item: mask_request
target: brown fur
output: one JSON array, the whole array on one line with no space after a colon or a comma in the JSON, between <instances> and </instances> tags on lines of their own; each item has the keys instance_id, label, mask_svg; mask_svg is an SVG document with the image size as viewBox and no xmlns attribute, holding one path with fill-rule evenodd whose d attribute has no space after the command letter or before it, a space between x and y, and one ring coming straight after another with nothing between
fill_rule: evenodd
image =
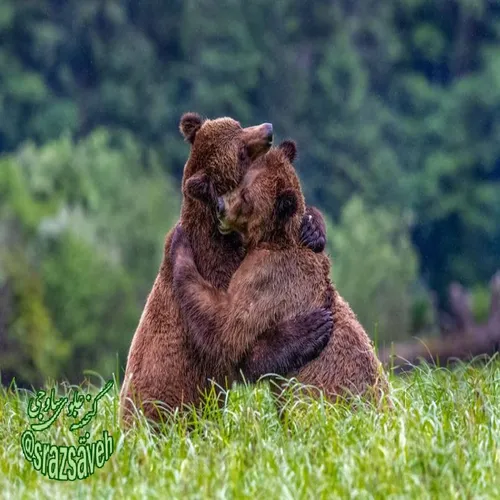
<instances>
[{"instance_id":1,"label":"brown fur","mask_svg":"<svg viewBox=\"0 0 500 500\"><path fill-rule=\"evenodd\" d=\"M238 188L232 193L224 197L220 214L222 230L235 230L241 233L244 242L248 249L248 254L234 275L226 292L214 289L198 272L188 243L180 244L174 259L174 286L183 314L190 323L190 330L209 325L213 335L222 335L228 342L228 349L233 350L233 358L243 355L263 332L268 332L274 323L287 321L297 315L305 314L324 304L326 295L333 293L334 334L319 357L300 369L296 375L300 382L320 388L330 397L367 393L369 389L387 390L387 383L369 338L346 301L334 290L330 280L330 263L327 255L314 253L298 244L297 235L305 210L305 204L300 185L291 161L295 155L295 146L289 141L272 150L252 165Z\"/></svg>"},{"instance_id":2,"label":"brown fur","mask_svg":"<svg viewBox=\"0 0 500 500\"><path fill-rule=\"evenodd\" d=\"M216 289L227 289L231 277L242 261L245 252L240 240L231 235L225 236L219 233L212 199L236 188L252 161L269 150L272 127L268 124L242 129L238 122L228 118L204 121L193 112L182 116L180 128L185 138L192 146L190 155L185 166L182 186L184 197L181 212L181 223L192 250L194 260L202 277ZM140 405L148 418L158 419L160 415L154 402L160 401L169 409L199 401L201 391L207 388L209 377L224 385L226 376L231 376L225 355L223 339L202 352L194 347L172 291L172 265L170 254L173 231L166 236L163 260L131 344L121 395L121 414L127 420L134 405ZM293 325L285 324L281 336L294 328L310 333L309 358L313 359L324 345L320 327L332 320L330 311L317 311L318 314L300 319ZM278 352L276 362L283 362ZM267 351L266 359L272 355Z\"/></svg>"}]
</instances>

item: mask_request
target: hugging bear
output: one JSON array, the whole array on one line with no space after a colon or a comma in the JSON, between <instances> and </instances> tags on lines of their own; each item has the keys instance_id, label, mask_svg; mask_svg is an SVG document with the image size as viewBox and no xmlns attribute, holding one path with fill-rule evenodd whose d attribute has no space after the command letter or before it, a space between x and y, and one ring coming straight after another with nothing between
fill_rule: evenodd
<instances>
[{"instance_id":1,"label":"hugging bear","mask_svg":"<svg viewBox=\"0 0 500 500\"><path fill-rule=\"evenodd\" d=\"M197 403L212 379L223 386L235 378L240 358L235 357L228 341L222 336L215 342L205 342L187 328L172 288L173 280L170 252L173 231L166 236L163 259L131 344L120 398L121 412L126 422L136 407L140 407L147 417L153 419L160 419L164 408L168 411L188 403ZM217 198L236 188L251 164L270 149L272 138L272 126L268 124L245 128L231 118L204 120L195 113L187 113L181 118L180 131L192 148L185 166L182 184L183 196L181 223L199 273L216 290L226 291L233 274L243 260L245 249L237 235L223 235L218 229L216 210ZM315 358L326 344L332 328L332 317L330 309L319 306L287 322L273 324L269 336L283 339L279 350L258 339L253 347L254 364L249 363L249 370L256 375L261 370L283 373L300 366ZM320 221L315 225L315 211L311 211L312 221L307 216L301 232L317 251L324 245Z\"/></svg>"},{"instance_id":2,"label":"hugging bear","mask_svg":"<svg viewBox=\"0 0 500 500\"><path fill-rule=\"evenodd\" d=\"M235 358L242 355L241 370L252 373L256 352L250 349L259 338L267 338L267 344L279 352L284 341L271 333L276 324L285 324L297 315L306 315L326 302L330 302L334 320L334 333L319 357L294 373L300 382L319 388L331 398L371 393L378 402L389 387L370 340L348 304L334 288L330 280L330 263L326 254L312 252L300 244L298 234L306 209L301 187L292 163L296 154L295 142L285 141L252 164L237 189L219 199L217 205L220 232L224 233L238 232L248 253L233 275L226 292L217 288L204 279L195 261L195 256L183 227L177 228L172 249L174 292L189 330L203 335L208 343L215 343L224 337Z\"/></svg>"}]
</instances>

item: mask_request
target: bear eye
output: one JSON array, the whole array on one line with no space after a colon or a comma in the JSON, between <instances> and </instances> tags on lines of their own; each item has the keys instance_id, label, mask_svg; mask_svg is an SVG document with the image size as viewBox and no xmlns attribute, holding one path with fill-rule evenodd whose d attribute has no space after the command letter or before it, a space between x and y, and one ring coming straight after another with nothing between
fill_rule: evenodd
<instances>
[{"instance_id":1,"label":"bear eye","mask_svg":"<svg viewBox=\"0 0 500 500\"><path fill-rule=\"evenodd\" d=\"M241 200L243 204L248 204L248 195L246 190L242 190L241 193Z\"/></svg>"},{"instance_id":2,"label":"bear eye","mask_svg":"<svg viewBox=\"0 0 500 500\"><path fill-rule=\"evenodd\" d=\"M248 156L248 152L246 147L242 147L239 152L239 160L242 161L246 160Z\"/></svg>"},{"instance_id":3,"label":"bear eye","mask_svg":"<svg viewBox=\"0 0 500 500\"><path fill-rule=\"evenodd\" d=\"M250 215L253 211L253 205L250 194L249 193L247 189L243 189L240 194L240 199L239 210L241 215L244 216L250 216Z\"/></svg>"}]
</instances>

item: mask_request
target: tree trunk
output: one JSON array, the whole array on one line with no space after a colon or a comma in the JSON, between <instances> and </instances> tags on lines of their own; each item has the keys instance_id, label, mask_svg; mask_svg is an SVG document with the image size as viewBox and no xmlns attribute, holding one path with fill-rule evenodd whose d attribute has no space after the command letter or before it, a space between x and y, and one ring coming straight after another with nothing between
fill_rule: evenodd
<instances>
[{"instance_id":1,"label":"tree trunk","mask_svg":"<svg viewBox=\"0 0 500 500\"><path fill-rule=\"evenodd\" d=\"M487 322L483 324L476 324L472 314L469 297L465 289L457 283L452 284L449 289L449 296L452 315L446 320L441 337L431 338L433 337L423 338L408 342L398 343L389 348L384 349L379 353L381 361L387 365L392 365L397 372L407 370L418 364L423 360L429 363L445 366L456 360L468 360L481 356L490 356L500 350L500 271L497 271L490 283L491 295L490 310Z\"/></svg>"}]
</instances>

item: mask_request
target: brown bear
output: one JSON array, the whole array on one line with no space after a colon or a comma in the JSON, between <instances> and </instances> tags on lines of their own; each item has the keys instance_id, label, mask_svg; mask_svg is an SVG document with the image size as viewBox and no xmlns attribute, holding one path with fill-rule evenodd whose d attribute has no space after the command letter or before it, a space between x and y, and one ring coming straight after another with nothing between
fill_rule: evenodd
<instances>
[{"instance_id":1,"label":"brown bear","mask_svg":"<svg viewBox=\"0 0 500 500\"><path fill-rule=\"evenodd\" d=\"M159 419L164 409L171 410L187 403L197 403L210 378L222 385L234 377L235 357L222 335L214 344L207 342L198 349L189 334L172 291L172 265L170 256L172 231L166 237L163 260L131 344L121 394L121 413L127 423L134 407L141 407L148 418ZM237 235L224 235L218 232L215 201L218 197L236 188L253 161L268 151L272 140L272 126L268 124L245 128L230 117L204 121L197 114L187 113L181 119L180 130L192 148L184 170L182 186L184 196L181 211L181 223L193 253L193 258L202 277L216 289L226 290L233 274L243 259L245 251ZM291 339L282 343L282 348L271 352L257 342L254 356L256 365L248 366L256 374L260 366L267 370L285 373L293 367L301 366L317 356L327 343L332 329L332 316L330 310L319 306L307 314L273 327L272 336ZM306 243L318 251L324 246L321 221L316 219L317 212L313 210L304 220L303 234Z\"/></svg>"},{"instance_id":2,"label":"brown bear","mask_svg":"<svg viewBox=\"0 0 500 500\"><path fill-rule=\"evenodd\" d=\"M230 341L236 357L242 357L240 368L251 373L256 350L251 348L262 335L267 337L276 324L288 321L298 314L307 315L312 309L320 307L328 296L332 296L332 311L334 315L334 332L328 344L318 357L296 373L298 381L320 389L331 398L373 392L378 401L387 388L387 382L370 340L348 304L334 289L330 279L330 261L326 254L312 252L300 244L297 237L305 212L305 204L299 181L292 164L296 154L295 142L285 141L278 148L274 148L251 166L238 189L218 199L218 213L220 232L225 233L238 231L247 250L247 255L233 276L226 291L216 289L200 274L190 244L183 227L177 228L172 249L174 291L190 332L201 332L207 343L214 343L223 338ZM268 337L268 344L279 351L282 339Z\"/></svg>"}]
</instances>

